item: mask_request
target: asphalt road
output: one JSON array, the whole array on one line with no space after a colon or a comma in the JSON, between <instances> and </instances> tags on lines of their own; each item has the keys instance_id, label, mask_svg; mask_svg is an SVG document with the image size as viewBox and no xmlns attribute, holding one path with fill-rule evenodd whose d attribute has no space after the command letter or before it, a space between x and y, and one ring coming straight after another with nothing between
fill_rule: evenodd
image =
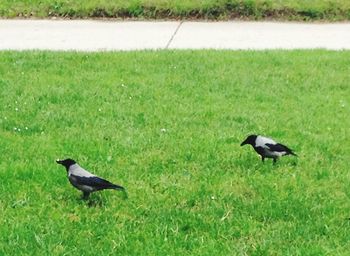
<instances>
[{"instance_id":1,"label":"asphalt road","mask_svg":"<svg viewBox=\"0 0 350 256\"><path fill-rule=\"evenodd\" d=\"M287 22L283 23L277 22L243 22L239 21L219 22L189 22L167 21L105 21L83 20L0 20L0 50L27 50L31 49L54 50L99 51L122 50L155 49L276 49L309 49L320 48L336 50L350 49L350 23L297 23Z\"/></svg>"}]
</instances>

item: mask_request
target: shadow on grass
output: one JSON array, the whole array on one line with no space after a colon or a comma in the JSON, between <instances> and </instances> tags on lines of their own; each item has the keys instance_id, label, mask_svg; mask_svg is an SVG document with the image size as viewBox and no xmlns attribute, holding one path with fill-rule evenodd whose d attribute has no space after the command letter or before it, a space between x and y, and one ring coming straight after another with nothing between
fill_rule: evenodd
<instances>
[{"instance_id":1,"label":"shadow on grass","mask_svg":"<svg viewBox=\"0 0 350 256\"><path fill-rule=\"evenodd\" d=\"M253 175L257 173L264 174L270 173L276 171L281 168L293 167L297 167L299 162L298 158L291 158L287 157L278 159L276 163L273 163L272 159L265 159L265 162L262 162L260 158L251 156L243 157L245 156L241 156L235 159L232 159L228 162L227 162L225 167L229 170L237 172L238 171L244 176L249 175Z\"/></svg>"},{"instance_id":2,"label":"shadow on grass","mask_svg":"<svg viewBox=\"0 0 350 256\"><path fill-rule=\"evenodd\" d=\"M85 198L83 197L77 198L77 201L85 203L88 207L102 207L107 205L109 201L109 199L108 201L104 195L100 193L92 193L89 198ZM124 200L126 200L128 199L128 195L126 191L124 190L122 191L118 191L118 197Z\"/></svg>"},{"instance_id":3,"label":"shadow on grass","mask_svg":"<svg viewBox=\"0 0 350 256\"><path fill-rule=\"evenodd\" d=\"M261 173L268 173L276 171L282 168L285 168L296 167L298 163L298 161L294 159L278 159L276 163L273 163L271 159L271 161L267 160L266 159L264 163L261 162L260 165L258 163L256 171L260 172Z\"/></svg>"},{"instance_id":4,"label":"shadow on grass","mask_svg":"<svg viewBox=\"0 0 350 256\"><path fill-rule=\"evenodd\" d=\"M85 202L87 206L92 208L93 207L102 207L106 205L106 200L105 200L99 195L95 196L94 196L87 199L81 198L80 201Z\"/></svg>"}]
</instances>

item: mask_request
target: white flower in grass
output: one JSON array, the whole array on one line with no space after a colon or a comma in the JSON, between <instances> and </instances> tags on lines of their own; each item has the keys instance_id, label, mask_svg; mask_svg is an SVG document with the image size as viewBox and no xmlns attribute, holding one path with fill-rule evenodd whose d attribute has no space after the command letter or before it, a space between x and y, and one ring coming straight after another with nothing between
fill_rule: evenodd
<instances>
[{"instance_id":1,"label":"white flower in grass","mask_svg":"<svg viewBox=\"0 0 350 256\"><path fill-rule=\"evenodd\" d=\"M13 130L16 131L17 131L17 127L14 127Z\"/></svg>"},{"instance_id":2,"label":"white flower in grass","mask_svg":"<svg viewBox=\"0 0 350 256\"><path fill-rule=\"evenodd\" d=\"M16 130L19 132L22 130L19 128Z\"/></svg>"},{"instance_id":3,"label":"white flower in grass","mask_svg":"<svg viewBox=\"0 0 350 256\"><path fill-rule=\"evenodd\" d=\"M168 130L164 129L166 128L162 128L160 131L164 133Z\"/></svg>"},{"instance_id":4,"label":"white flower in grass","mask_svg":"<svg viewBox=\"0 0 350 256\"><path fill-rule=\"evenodd\" d=\"M211 196L211 200L215 200L216 199L215 196Z\"/></svg>"},{"instance_id":5,"label":"white flower in grass","mask_svg":"<svg viewBox=\"0 0 350 256\"><path fill-rule=\"evenodd\" d=\"M100 108L97 110L100 112L103 110Z\"/></svg>"},{"instance_id":6,"label":"white flower in grass","mask_svg":"<svg viewBox=\"0 0 350 256\"><path fill-rule=\"evenodd\" d=\"M346 107L345 106L345 102L342 100L339 101L342 108Z\"/></svg>"},{"instance_id":7,"label":"white flower in grass","mask_svg":"<svg viewBox=\"0 0 350 256\"><path fill-rule=\"evenodd\" d=\"M15 111L18 111L18 108L16 106Z\"/></svg>"},{"instance_id":8,"label":"white flower in grass","mask_svg":"<svg viewBox=\"0 0 350 256\"><path fill-rule=\"evenodd\" d=\"M28 127L25 127L25 130L28 130Z\"/></svg>"}]
</instances>

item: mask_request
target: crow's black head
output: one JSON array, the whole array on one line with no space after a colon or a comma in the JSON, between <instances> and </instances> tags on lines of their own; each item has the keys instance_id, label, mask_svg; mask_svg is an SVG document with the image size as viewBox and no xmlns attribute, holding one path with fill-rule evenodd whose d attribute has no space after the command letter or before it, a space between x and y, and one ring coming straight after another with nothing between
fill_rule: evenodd
<instances>
[{"instance_id":1,"label":"crow's black head","mask_svg":"<svg viewBox=\"0 0 350 256\"><path fill-rule=\"evenodd\" d=\"M256 142L257 135L249 135L241 144L241 146L248 144L253 145L255 145L255 140Z\"/></svg>"},{"instance_id":2,"label":"crow's black head","mask_svg":"<svg viewBox=\"0 0 350 256\"><path fill-rule=\"evenodd\" d=\"M56 160L57 163L62 165L66 167L67 171L68 169L71 165L73 165L77 163L73 160L69 158L68 159L62 160Z\"/></svg>"}]
</instances>

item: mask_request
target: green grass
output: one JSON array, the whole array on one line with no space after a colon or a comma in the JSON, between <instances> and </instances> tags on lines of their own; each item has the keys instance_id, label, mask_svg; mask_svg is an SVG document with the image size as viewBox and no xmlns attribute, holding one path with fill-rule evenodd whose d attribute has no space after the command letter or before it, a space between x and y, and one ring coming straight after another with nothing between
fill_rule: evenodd
<instances>
[{"instance_id":1,"label":"green grass","mask_svg":"<svg viewBox=\"0 0 350 256\"><path fill-rule=\"evenodd\" d=\"M263 19L300 20L329 20L333 21L350 19L350 1L346 0L198 0L194 1L190 0L117 0L113 1L107 0L79 0L75 1L69 0L28 0L24 1L12 0L2 0L0 3L0 17L57 17L80 18L92 18L96 17L119 18L154 19L215 19L224 20L233 18L258 20Z\"/></svg>"},{"instance_id":2,"label":"green grass","mask_svg":"<svg viewBox=\"0 0 350 256\"><path fill-rule=\"evenodd\" d=\"M108 53L0 52L0 255L7 255L116 255L347 255L350 249L350 178L349 173L350 151L349 133L350 121L350 52L317 51L236 51L151 51ZM91 201L80 201L80 192L70 186L64 168L55 163L55 158L75 158L81 165L99 175L127 188L128 200L116 191L105 191L91 195ZM294 149L300 158L284 157L274 166L270 160L263 164L251 147L239 147L240 142L251 132L270 136Z\"/></svg>"}]
</instances>

